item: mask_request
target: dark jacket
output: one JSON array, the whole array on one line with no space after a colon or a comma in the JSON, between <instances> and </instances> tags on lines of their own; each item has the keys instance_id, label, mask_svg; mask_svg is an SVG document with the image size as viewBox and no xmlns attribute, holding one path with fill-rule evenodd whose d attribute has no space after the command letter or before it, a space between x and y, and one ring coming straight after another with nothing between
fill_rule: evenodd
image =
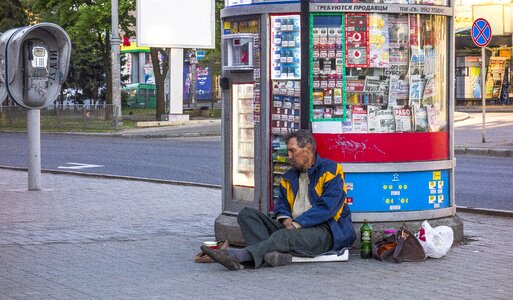
<instances>
[{"instance_id":1,"label":"dark jacket","mask_svg":"<svg viewBox=\"0 0 513 300\"><path fill-rule=\"evenodd\" d=\"M314 165L308 169L308 174L310 181L308 188L309 199L312 207L293 220L305 228L316 226L321 224L327 222L330 226L334 241L333 250L339 250L345 247L350 247L356 238L354 228L352 223L350 210L346 202L347 191L344 180L344 173L341 165L333 161L321 158L317 155ZM283 175L280 186L280 192L275 204L274 212L277 217L284 216L292 218L291 207L292 209L299 187L299 171L295 169L291 169Z\"/></svg>"}]
</instances>

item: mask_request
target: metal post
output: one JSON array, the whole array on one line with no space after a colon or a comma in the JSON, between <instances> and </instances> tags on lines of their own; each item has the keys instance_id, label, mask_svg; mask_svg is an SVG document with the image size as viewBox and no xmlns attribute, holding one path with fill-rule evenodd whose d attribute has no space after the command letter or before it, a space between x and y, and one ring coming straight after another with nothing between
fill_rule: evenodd
<instances>
[{"instance_id":1,"label":"metal post","mask_svg":"<svg viewBox=\"0 0 513 300\"><path fill-rule=\"evenodd\" d=\"M482 143L486 143L486 139L485 134L486 136L485 119L486 107L485 94L485 90L486 86L485 81L485 70L486 72L485 63L485 47L481 47L482 51L482 55L481 74L481 84L482 104Z\"/></svg>"},{"instance_id":2,"label":"metal post","mask_svg":"<svg viewBox=\"0 0 513 300\"><path fill-rule=\"evenodd\" d=\"M27 124L28 146L28 191L34 191L41 190L41 158L40 129L40 109L31 109L27 111Z\"/></svg>"},{"instance_id":3,"label":"metal post","mask_svg":"<svg viewBox=\"0 0 513 300\"><path fill-rule=\"evenodd\" d=\"M111 38L112 60L111 64L112 64L111 72L112 76L112 104L120 109L113 109L114 124L117 129L121 124L121 99L120 82L121 78L120 71L120 42L118 26L119 26L118 17L118 0L111 0L112 18L112 31Z\"/></svg>"}]
</instances>

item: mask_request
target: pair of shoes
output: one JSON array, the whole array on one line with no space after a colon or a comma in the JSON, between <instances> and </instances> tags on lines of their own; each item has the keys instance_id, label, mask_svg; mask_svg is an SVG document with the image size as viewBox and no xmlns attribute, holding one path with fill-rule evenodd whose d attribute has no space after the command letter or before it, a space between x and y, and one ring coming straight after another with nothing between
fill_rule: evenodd
<instances>
[{"instance_id":1,"label":"pair of shoes","mask_svg":"<svg viewBox=\"0 0 513 300\"><path fill-rule=\"evenodd\" d=\"M283 266L288 265L292 263L292 255L288 253L284 253L276 251L272 251L264 254L264 260L265 262L273 267Z\"/></svg>"},{"instance_id":2,"label":"pair of shoes","mask_svg":"<svg viewBox=\"0 0 513 300\"><path fill-rule=\"evenodd\" d=\"M243 269L243 266L234 258L229 255L227 250L223 249L212 249L204 245L202 247L201 245L201 250L209 257L215 261L219 263L230 270L238 270Z\"/></svg>"},{"instance_id":3,"label":"pair of shoes","mask_svg":"<svg viewBox=\"0 0 513 300\"><path fill-rule=\"evenodd\" d=\"M214 263L215 261L213 260L202 251L195 255L194 261L197 263ZM227 249L229 246L229 244L227 240L225 241L221 241L217 243L218 249Z\"/></svg>"}]
</instances>

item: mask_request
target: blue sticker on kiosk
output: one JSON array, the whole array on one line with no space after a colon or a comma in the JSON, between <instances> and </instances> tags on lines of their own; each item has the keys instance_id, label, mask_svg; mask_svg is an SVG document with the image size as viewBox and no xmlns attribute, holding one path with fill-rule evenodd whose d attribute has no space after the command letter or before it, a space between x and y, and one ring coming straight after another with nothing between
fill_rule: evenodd
<instances>
[{"instance_id":1,"label":"blue sticker on kiosk","mask_svg":"<svg viewBox=\"0 0 513 300\"><path fill-rule=\"evenodd\" d=\"M352 212L388 212L401 211L430 210L442 208L446 208L450 206L449 190L449 170L437 170L433 171L405 172L379 173L346 173L345 179L348 190L348 202Z\"/></svg>"}]
</instances>

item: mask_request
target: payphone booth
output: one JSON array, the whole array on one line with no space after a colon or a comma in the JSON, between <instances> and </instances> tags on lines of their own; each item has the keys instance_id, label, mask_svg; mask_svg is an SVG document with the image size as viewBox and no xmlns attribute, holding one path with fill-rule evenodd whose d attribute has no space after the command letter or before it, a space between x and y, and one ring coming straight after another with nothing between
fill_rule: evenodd
<instances>
[{"instance_id":1,"label":"payphone booth","mask_svg":"<svg viewBox=\"0 0 513 300\"><path fill-rule=\"evenodd\" d=\"M455 242L463 239L463 224L456 215L454 200L454 158L453 143L454 77L453 8L449 0L420 0L414 5L401 0L378 4L373 1L340 1L313 0L300 3L256 3L226 7L223 11L223 75L229 83L224 93L223 141L224 151L223 211L216 221L216 237L238 243L237 232L226 227L237 227L235 215L244 206L251 206L271 214L281 176L288 168L286 148L281 139L284 134L300 128L311 130L316 140L319 154L342 164L346 176L347 200L356 229L365 218L376 225L375 230L410 222L413 231L424 220L453 227ZM234 41L252 35L253 41L246 49L237 49L244 41ZM228 58L238 52L238 57Z\"/></svg>"}]
</instances>

